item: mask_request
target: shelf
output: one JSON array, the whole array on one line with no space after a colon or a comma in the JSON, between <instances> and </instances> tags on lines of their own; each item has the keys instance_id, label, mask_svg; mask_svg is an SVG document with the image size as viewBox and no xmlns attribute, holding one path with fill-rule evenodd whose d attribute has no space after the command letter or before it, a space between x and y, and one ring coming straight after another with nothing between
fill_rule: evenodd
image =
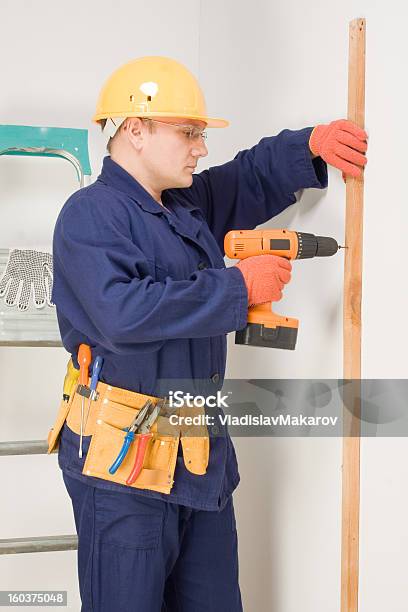
<instances>
[{"instance_id":1,"label":"shelf","mask_svg":"<svg viewBox=\"0 0 408 612\"><path fill-rule=\"evenodd\" d=\"M91 175L88 147L88 131L84 129L29 126L17 125L0 125L0 155L58 157L67 160L75 167L80 185L84 186L84 177ZM20 312L16 306L8 307L0 297L0 346L62 346L58 326L55 307L46 306L38 310L32 303L26 312ZM9 250L0 249L0 278L3 274L8 258Z\"/></svg>"},{"instance_id":2,"label":"shelf","mask_svg":"<svg viewBox=\"0 0 408 612\"><path fill-rule=\"evenodd\" d=\"M0 296L0 346L33 346L37 347L46 346L52 346L57 347L62 346L57 320L56 309L47 305L40 309L36 308L31 302L28 310L24 312L20 312L16 306L7 306L4 301ZM0 279L3 274L8 260L9 253L9 249L0 249Z\"/></svg>"}]
</instances>

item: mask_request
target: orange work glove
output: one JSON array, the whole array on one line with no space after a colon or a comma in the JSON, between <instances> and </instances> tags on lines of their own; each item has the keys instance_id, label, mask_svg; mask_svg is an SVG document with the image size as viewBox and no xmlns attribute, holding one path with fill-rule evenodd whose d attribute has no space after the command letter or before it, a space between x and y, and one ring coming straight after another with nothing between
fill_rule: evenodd
<instances>
[{"instance_id":1,"label":"orange work glove","mask_svg":"<svg viewBox=\"0 0 408 612\"><path fill-rule=\"evenodd\" d=\"M284 258L273 255L266 254L264 255L252 256L240 261L236 266L243 275L247 289L248 295L248 304L251 305L280 300L282 297L282 290L285 284L289 282L291 277L290 271L292 267L289 261Z\"/></svg>"},{"instance_id":2,"label":"orange work glove","mask_svg":"<svg viewBox=\"0 0 408 612\"><path fill-rule=\"evenodd\" d=\"M364 167L367 161L365 154L367 147L366 141L368 137L365 131L349 120L342 119L334 121L327 125L319 125L314 128L309 139L309 147L313 155L319 156L329 164L339 169L344 173L353 177L359 177L362 172L361 167Z\"/></svg>"}]
</instances>

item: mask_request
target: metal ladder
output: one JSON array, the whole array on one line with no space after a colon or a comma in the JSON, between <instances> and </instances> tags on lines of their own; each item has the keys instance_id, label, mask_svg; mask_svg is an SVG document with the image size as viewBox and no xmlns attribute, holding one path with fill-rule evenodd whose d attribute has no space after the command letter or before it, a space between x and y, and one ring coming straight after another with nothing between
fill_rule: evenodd
<instances>
[{"instance_id":1,"label":"metal ladder","mask_svg":"<svg viewBox=\"0 0 408 612\"><path fill-rule=\"evenodd\" d=\"M88 147L88 131L84 129L42 127L11 125L0 125L0 155L55 157L67 160L74 166L80 186L84 186L86 176L91 176ZM0 332L0 346L62 347L55 313L45 314L40 311L33 312L31 316L34 323L38 321L39 332L32 331L24 337L19 333L13 332L24 319L25 313L14 313L9 307ZM77 549L77 535L60 535L22 538L0 539L0 554L9 554L73 550ZM0 456L47 454L48 446L46 440L32 440L30 441L18 441L0 442ZM45 338L40 329L45 321L49 327ZM6 251L0 250L0 273L2 260L4 265ZM7 325L11 328L7 332Z\"/></svg>"}]
</instances>

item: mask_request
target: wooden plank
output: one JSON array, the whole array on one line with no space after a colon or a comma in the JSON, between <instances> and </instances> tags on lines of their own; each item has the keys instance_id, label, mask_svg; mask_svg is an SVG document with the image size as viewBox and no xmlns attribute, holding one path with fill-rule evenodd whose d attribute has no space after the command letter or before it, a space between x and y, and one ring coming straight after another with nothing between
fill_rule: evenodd
<instances>
[{"instance_id":1,"label":"wooden plank","mask_svg":"<svg viewBox=\"0 0 408 612\"><path fill-rule=\"evenodd\" d=\"M364 183L363 179L346 178L346 208L345 245L349 248L345 249L343 333L344 350L344 378L355 380L353 384L348 386L344 410L343 463L342 472L342 544L341 567L341 612L358 612L359 554L360 471L360 422L359 418L361 405L360 394L361 364L361 317L362 271L363 217L363 199ZM366 23L364 18L358 18L350 22L349 29L348 118L364 129L365 95L365 37Z\"/></svg>"}]
</instances>

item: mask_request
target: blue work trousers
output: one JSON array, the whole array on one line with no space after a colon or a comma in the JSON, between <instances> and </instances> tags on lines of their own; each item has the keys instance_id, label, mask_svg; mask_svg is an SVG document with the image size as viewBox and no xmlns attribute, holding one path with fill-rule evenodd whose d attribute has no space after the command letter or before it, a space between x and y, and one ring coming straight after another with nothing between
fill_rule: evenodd
<instances>
[{"instance_id":1,"label":"blue work trousers","mask_svg":"<svg viewBox=\"0 0 408 612\"><path fill-rule=\"evenodd\" d=\"M78 573L83 612L195 612L243 612L238 581L238 559L236 527L232 497L222 511L207 511L195 510L185 506L135 495L93 487L63 473L63 478L72 501L78 538Z\"/></svg>"}]
</instances>

